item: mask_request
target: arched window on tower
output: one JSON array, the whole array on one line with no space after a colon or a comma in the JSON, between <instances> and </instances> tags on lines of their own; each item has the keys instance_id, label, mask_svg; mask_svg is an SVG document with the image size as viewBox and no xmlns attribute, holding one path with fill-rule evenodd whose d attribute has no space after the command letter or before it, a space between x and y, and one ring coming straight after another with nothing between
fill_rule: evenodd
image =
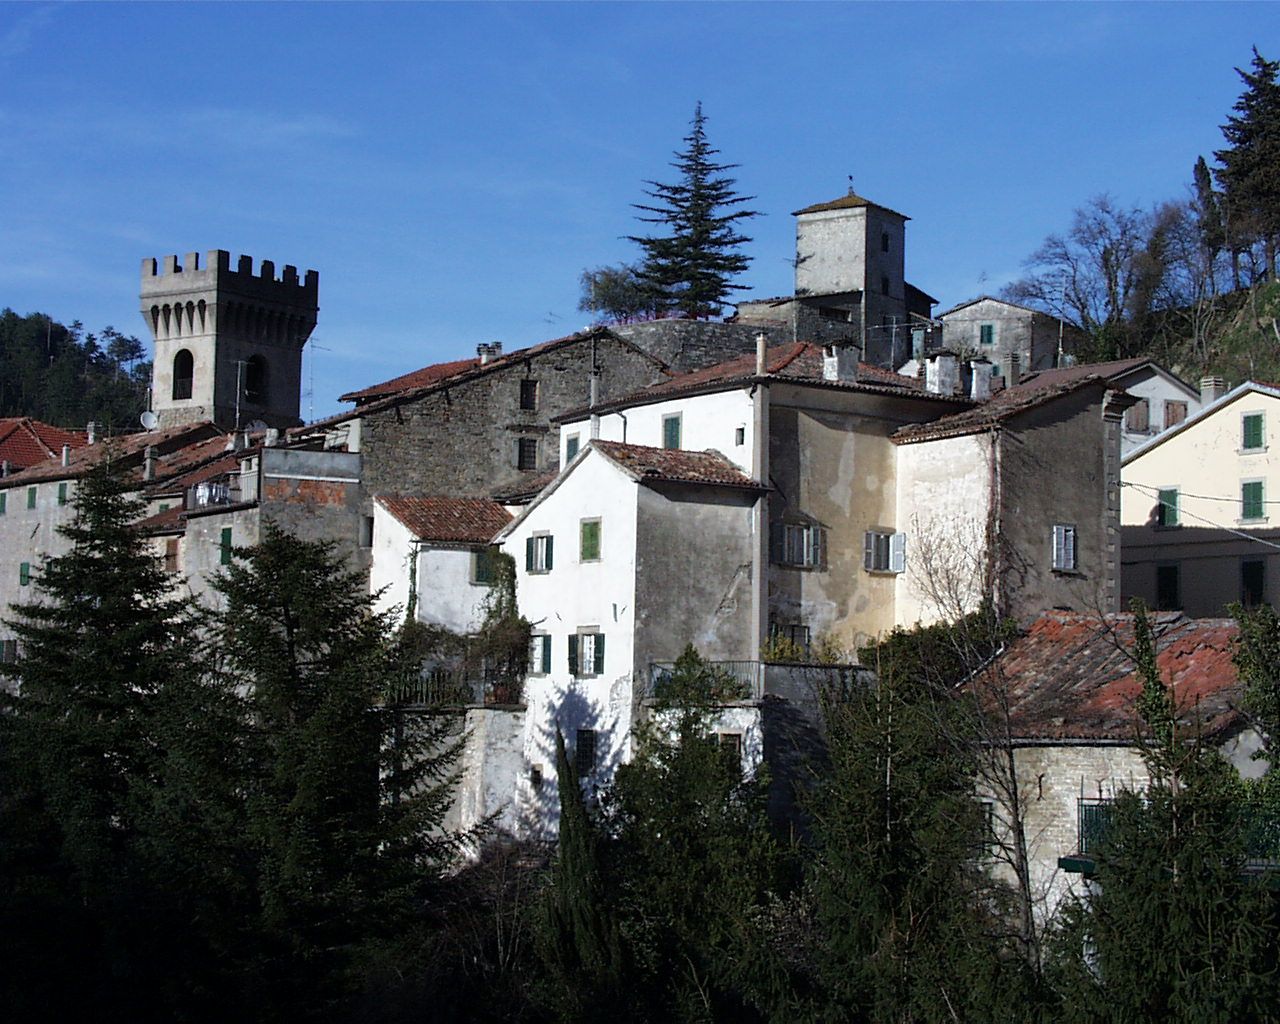
<instances>
[{"instance_id":1,"label":"arched window on tower","mask_svg":"<svg viewBox=\"0 0 1280 1024\"><path fill-rule=\"evenodd\" d=\"M173 380L172 397L175 400L192 398L194 366L193 357L189 350L182 349L175 355L173 363Z\"/></svg>"},{"instance_id":2,"label":"arched window on tower","mask_svg":"<svg viewBox=\"0 0 1280 1024\"><path fill-rule=\"evenodd\" d=\"M260 355L255 355L248 360L245 369L245 400L250 403L261 405L267 404L268 390L268 365L266 359Z\"/></svg>"}]
</instances>

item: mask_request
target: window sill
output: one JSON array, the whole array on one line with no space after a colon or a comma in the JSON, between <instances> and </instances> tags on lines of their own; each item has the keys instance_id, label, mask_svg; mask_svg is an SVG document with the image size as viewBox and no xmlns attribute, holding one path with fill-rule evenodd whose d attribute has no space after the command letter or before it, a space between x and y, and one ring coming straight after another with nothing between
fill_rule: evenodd
<instances>
[{"instance_id":1,"label":"window sill","mask_svg":"<svg viewBox=\"0 0 1280 1024\"><path fill-rule=\"evenodd\" d=\"M1265 517L1251 518L1240 518L1235 521L1237 525L1245 526L1266 524L1269 520Z\"/></svg>"},{"instance_id":2,"label":"window sill","mask_svg":"<svg viewBox=\"0 0 1280 1024\"><path fill-rule=\"evenodd\" d=\"M1055 576L1083 579L1087 577L1085 573L1077 569L1052 568L1051 572Z\"/></svg>"},{"instance_id":3,"label":"window sill","mask_svg":"<svg viewBox=\"0 0 1280 1024\"><path fill-rule=\"evenodd\" d=\"M864 572L869 575L879 577L895 577L903 574L905 570L899 571L888 569L864 569Z\"/></svg>"},{"instance_id":4,"label":"window sill","mask_svg":"<svg viewBox=\"0 0 1280 1024\"><path fill-rule=\"evenodd\" d=\"M539 569L538 568L525 570L527 575L548 575L552 571L549 569Z\"/></svg>"},{"instance_id":5,"label":"window sill","mask_svg":"<svg viewBox=\"0 0 1280 1024\"><path fill-rule=\"evenodd\" d=\"M1258 454L1263 454L1268 450L1266 445L1255 448L1241 448L1237 449L1237 454L1243 456Z\"/></svg>"}]
</instances>

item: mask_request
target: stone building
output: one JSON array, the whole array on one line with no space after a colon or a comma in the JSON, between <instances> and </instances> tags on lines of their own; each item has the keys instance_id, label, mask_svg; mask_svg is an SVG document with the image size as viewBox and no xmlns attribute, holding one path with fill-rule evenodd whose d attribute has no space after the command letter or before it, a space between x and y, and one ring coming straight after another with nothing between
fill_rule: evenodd
<instances>
[{"instance_id":1,"label":"stone building","mask_svg":"<svg viewBox=\"0 0 1280 1024\"><path fill-rule=\"evenodd\" d=\"M142 261L141 312L155 343L151 407L162 426L208 420L229 431L256 423L280 429L298 424L302 350L316 324L318 305L318 273L310 269L301 280L295 267L286 265L277 279L273 262L264 259L255 275L251 256L241 256L233 271L228 251L212 250L201 268L199 253L188 253L181 265L175 255Z\"/></svg>"},{"instance_id":2,"label":"stone building","mask_svg":"<svg viewBox=\"0 0 1280 1024\"><path fill-rule=\"evenodd\" d=\"M905 216L850 192L845 196L796 211L795 291L791 296L744 301L738 304L736 322L766 326L782 331L786 340L857 345L865 363L895 369L912 356L912 327L927 322L934 299L905 280Z\"/></svg>"},{"instance_id":3,"label":"stone building","mask_svg":"<svg viewBox=\"0 0 1280 1024\"><path fill-rule=\"evenodd\" d=\"M994 372L1012 386L1026 373L1050 369L1064 363L1062 356L1071 356L1084 336L1076 326L1047 313L984 294L936 315L942 325L940 346L966 356L980 355L992 363Z\"/></svg>"}]
</instances>

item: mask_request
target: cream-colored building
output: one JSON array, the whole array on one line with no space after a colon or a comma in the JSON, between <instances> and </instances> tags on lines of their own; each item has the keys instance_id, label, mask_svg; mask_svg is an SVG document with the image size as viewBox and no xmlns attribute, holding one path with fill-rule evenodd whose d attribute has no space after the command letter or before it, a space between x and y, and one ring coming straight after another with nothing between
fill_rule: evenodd
<instances>
[{"instance_id":1,"label":"cream-colored building","mask_svg":"<svg viewBox=\"0 0 1280 1024\"><path fill-rule=\"evenodd\" d=\"M1249 605L1274 602L1280 547L1280 388L1247 381L1181 424L1151 439L1123 460L1122 476L1122 594L1125 599L1139 598L1153 608L1183 610L1194 616L1222 615L1233 602Z\"/></svg>"}]
</instances>

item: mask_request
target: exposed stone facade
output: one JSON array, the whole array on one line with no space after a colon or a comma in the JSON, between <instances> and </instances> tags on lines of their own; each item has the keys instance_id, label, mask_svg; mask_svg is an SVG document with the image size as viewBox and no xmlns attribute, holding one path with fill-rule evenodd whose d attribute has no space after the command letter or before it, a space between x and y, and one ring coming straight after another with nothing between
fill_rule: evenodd
<instances>
[{"instance_id":1,"label":"exposed stone facade","mask_svg":"<svg viewBox=\"0 0 1280 1024\"><path fill-rule=\"evenodd\" d=\"M611 327L610 331L632 342L663 362L674 373L682 373L712 365L736 356L754 352L757 334L765 333L769 346L793 340L794 326L780 317L769 319L764 317L724 323L690 320L659 320Z\"/></svg>"}]
</instances>

